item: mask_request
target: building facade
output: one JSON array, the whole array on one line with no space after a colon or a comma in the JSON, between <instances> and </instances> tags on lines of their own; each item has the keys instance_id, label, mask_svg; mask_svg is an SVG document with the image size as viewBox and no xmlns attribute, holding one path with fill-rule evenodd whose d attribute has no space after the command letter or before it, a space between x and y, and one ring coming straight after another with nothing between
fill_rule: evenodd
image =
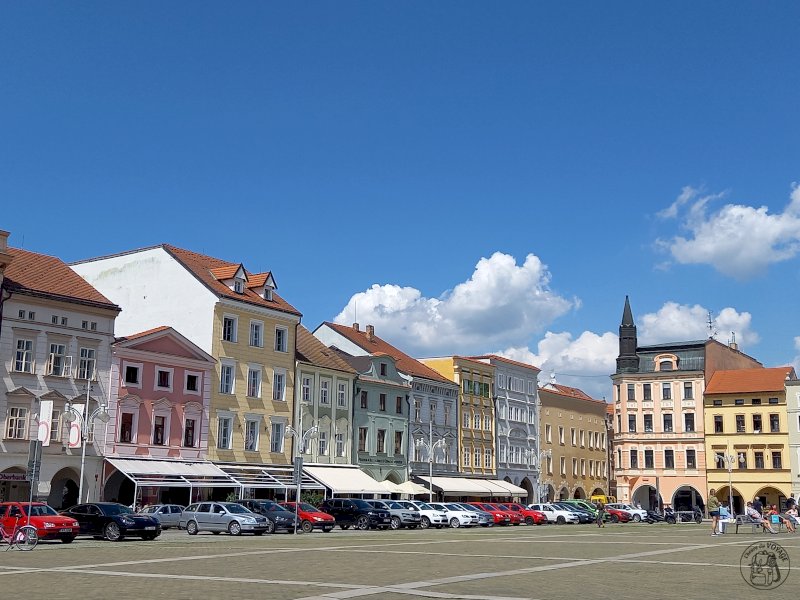
<instances>
[{"instance_id":1,"label":"building facade","mask_svg":"<svg viewBox=\"0 0 800 600\"><path fill-rule=\"evenodd\" d=\"M541 460L538 433L539 414L538 381L540 370L536 367L495 355L474 356L473 359L493 365L495 369L494 391L496 424L496 445L497 477L528 490L527 503L535 502L535 491L538 486Z\"/></svg>"},{"instance_id":2,"label":"building facade","mask_svg":"<svg viewBox=\"0 0 800 600\"><path fill-rule=\"evenodd\" d=\"M539 491L540 499L549 501L575 498L584 499L596 494L608 495L607 479L608 475L606 415L606 402L592 398L579 389L558 384L553 380L539 389L541 447L543 451L543 473Z\"/></svg>"},{"instance_id":3,"label":"building facade","mask_svg":"<svg viewBox=\"0 0 800 600\"><path fill-rule=\"evenodd\" d=\"M791 479L792 483L791 492L795 499L800 498L800 380L796 379L792 379L785 382L785 392L787 411L789 454L789 461L791 472Z\"/></svg>"},{"instance_id":4,"label":"building facade","mask_svg":"<svg viewBox=\"0 0 800 600\"><path fill-rule=\"evenodd\" d=\"M161 245L116 255L82 261L71 265L77 273L124 307L124 318L118 322L118 333L126 335L168 323L217 361L212 377L208 456L211 460L223 463L287 465L291 463L292 445L284 436L293 417L296 329L301 317L299 312L278 295L274 277L270 272L254 273L246 270L242 264L218 259L168 245Z\"/></svg>"},{"instance_id":5,"label":"building facade","mask_svg":"<svg viewBox=\"0 0 800 600\"><path fill-rule=\"evenodd\" d=\"M111 356L115 320L120 311L119 307L79 277L58 258L9 247L4 233L0 238L0 255L6 264L0 297L2 301L2 320L0 324L0 354L3 358L0 368L0 413L4 419L0 455L0 500L27 500L31 491L26 475L30 444L40 436L44 437L40 475L33 495L58 509L78 502L80 484L82 441L86 442L86 457L83 473L83 499L96 499L100 492L101 462L100 453L107 429L98 419L83 426L79 416L70 424L64 412L70 405L83 416L91 415L102 406L108 406ZM49 420L40 419L46 406L52 409Z\"/></svg>"},{"instance_id":6,"label":"building facade","mask_svg":"<svg viewBox=\"0 0 800 600\"><path fill-rule=\"evenodd\" d=\"M710 378L704 395L706 462L707 485L709 489L715 489L717 498L726 505L732 504L736 514L743 514L746 502L759 497L765 506L775 504L781 508L792 492L791 452L789 443L791 426L797 427L797 422L789 423L787 407L787 382L797 382L796 373L792 367L718 370Z\"/></svg>"}]
</instances>

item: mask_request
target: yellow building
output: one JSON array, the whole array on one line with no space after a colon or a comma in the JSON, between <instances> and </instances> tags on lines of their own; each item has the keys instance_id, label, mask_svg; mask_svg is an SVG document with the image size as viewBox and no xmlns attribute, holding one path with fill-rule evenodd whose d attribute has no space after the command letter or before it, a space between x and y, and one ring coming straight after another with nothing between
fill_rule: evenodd
<instances>
[{"instance_id":1,"label":"yellow building","mask_svg":"<svg viewBox=\"0 0 800 600\"><path fill-rule=\"evenodd\" d=\"M419 359L422 363L459 385L458 420L459 470L462 474L487 477L496 475L495 438L495 411L493 386L495 367L480 361L458 356Z\"/></svg>"},{"instance_id":2,"label":"yellow building","mask_svg":"<svg viewBox=\"0 0 800 600\"><path fill-rule=\"evenodd\" d=\"M745 503L758 497L765 506L775 504L781 506L791 492L791 477L785 380L796 378L793 367L717 370L709 380L704 396L707 490L715 489L717 498L725 505L731 505L730 489L733 489L732 502L735 513L741 515Z\"/></svg>"}]
</instances>

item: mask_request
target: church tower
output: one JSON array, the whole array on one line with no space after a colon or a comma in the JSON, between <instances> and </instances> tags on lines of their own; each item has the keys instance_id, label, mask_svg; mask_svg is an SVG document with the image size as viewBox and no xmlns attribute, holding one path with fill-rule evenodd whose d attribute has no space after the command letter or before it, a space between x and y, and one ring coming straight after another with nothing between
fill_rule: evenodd
<instances>
[{"instance_id":1,"label":"church tower","mask_svg":"<svg viewBox=\"0 0 800 600\"><path fill-rule=\"evenodd\" d=\"M619 328L619 355L617 359L617 368L616 373L637 373L639 370L639 358L636 352L637 346L637 330L633 318L628 296L626 295L625 302L621 324Z\"/></svg>"}]
</instances>

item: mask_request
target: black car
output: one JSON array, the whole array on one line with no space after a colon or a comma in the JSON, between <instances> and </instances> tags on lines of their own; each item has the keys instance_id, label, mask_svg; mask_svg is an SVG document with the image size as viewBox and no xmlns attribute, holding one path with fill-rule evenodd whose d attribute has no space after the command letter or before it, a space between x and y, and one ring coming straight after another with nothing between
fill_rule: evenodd
<instances>
[{"instance_id":1,"label":"black car","mask_svg":"<svg viewBox=\"0 0 800 600\"><path fill-rule=\"evenodd\" d=\"M554 502L553 505L562 510L566 510L578 516L580 524L591 523L595 522L595 517L591 515L588 511L569 503L564 503Z\"/></svg>"},{"instance_id":2,"label":"black car","mask_svg":"<svg viewBox=\"0 0 800 600\"><path fill-rule=\"evenodd\" d=\"M80 524L80 533L104 538L111 541L118 541L127 536L139 537L145 540L152 540L159 536L162 530L160 522L151 516L136 513L128 507L117 503L101 502L76 505L60 513L73 518Z\"/></svg>"},{"instance_id":3,"label":"black car","mask_svg":"<svg viewBox=\"0 0 800 600\"><path fill-rule=\"evenodd\" d=\"M325 500L320 506L321 510L333 516L341 529L347 529L351 526L361 530L366 530L372 528L388 529L391 523L391 516L388 511L377 509L363 499L336 498Z\"/></svg>"},{"instance_id":4,"label":"black car","mask_svg":"<svg viewBox=\"0 0 800 600\"><path fill-rule=\"evenodd\" d=\"M272 500L240 500L236 502L242 505L253 512L267 518L269 522L267 533L274 533L278 531L296 532L297 528L297 522L295 514Z\"/></svg>"}]
</instances>

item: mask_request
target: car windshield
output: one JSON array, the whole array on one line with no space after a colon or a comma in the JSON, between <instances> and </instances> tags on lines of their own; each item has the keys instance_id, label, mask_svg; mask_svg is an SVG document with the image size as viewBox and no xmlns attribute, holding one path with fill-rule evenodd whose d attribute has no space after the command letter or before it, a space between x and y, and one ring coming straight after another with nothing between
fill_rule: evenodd
<instances>
[{"instance_id":1,"label":"car windshield","mask_svg":"<svg viewBox=\"0 0 800 600\"><path fill-rule=\"evenodd\" d=\"M371 503L374 507L385 510L389 508L388 507L384 502L380 501L371 501Z\"/></svg>"},{"instance_id":2,"label":"car windshield","mask_svg":"<svg viewBox=\"0 0 800 600\"><path fill-rule=\"evenodd\" d=\"M476 507L466 504L460 504L461 507L467 510L475 512L481 512L481 510Z\"/></svg>"},{"instance_id":3,"label":"car windshield","mask_svg":"<svg viewBox=\"0 0 800 600\"><path fill-rule=\"evenodd\" d=\"M307 503L301 503L299 506L300 510L302 510L308 512L319 512L319 509Z\"/></svg>"},{"instance_id":4,"label":"car windshield","mask_svg":"<svg viewBox=\"0 0 800 600\"><path fill-rule=\"evenodd\" d=\"M262 508L270 512L287 512L288 509L272 501L261 501L260 504Z\"/></svg>"},{"instance_id":5,"label":"car windshield","mask_svg":"<svg viewBox=\"0 0 800 600\"><path fill-rule=\"evenodd\" d=\"M251 512L245 507L241 505L233 503L226 503L222 505L231 513L234 514L247 514Z\"/></svg>"},{"instance_id":6,"label":"car windshield","mask_svg":"<svg viewBox=\"0 0 800 600\"><path fill-rule=\"evenodd\" d=\"M143 508L138 512L145 514L154 513L159 509L159 506L147 506Z\"/></svg>"},{"instance_id":7,"label":"car windshield","mask_svg":"<svg viewBox=\"0 0 800 600\"><path fill-rule=\"evenodd\" d=\"M48 505L32 505L30 508L30 516L48 516L57 515L58 513ZM23 509L27 510L27 506Z\"/></svg>"},{"instance_id":8,"label":"car windshield","mask_svg":"<svg viewBox=\"0 0 800 600\"><path fill-rule=\"evenodd\" d=\"M429 505L428 504L423 502L419 502L418 505L418 507L422 510L433 510L433 508Z\"/></svg>"},{"instance_id":9,"label":"car windshield","mask_svg":"<svg viewBox=\"0 0 800 600\"><path fill-rule=\"evenodd\" d=\"M404 507L400 504L398 502L392 501L393 502L388 502L388 504L389 508L394 509L403 509Z\"/></svg>"},{"instance_id":10,"label":"car windshield","mask_svg":"<svg viewBox=\"0 0 800 600\"><path fill-rule=\"evenodd\" d=\"M367 510L374 508L374 507L364 500L360 499L353 499L352 501L355 505L357 507L361 509L369 509Z\"/></svg>"},{"instance_id":11,"label":"car windshield","mask_svg":"<svg viewBox=\"0 0 800 600\"><path fill-rule=\"evenodd\" d=\"M451 504L446 504L445 507L450 510L460 511L464 511L462 507L456 504L450 503Z\"/></svg>"},{"instance_id":12,"label":"car windshield","mask_svg":"<svg viewBox=\"0 0 800 600\"><path fill-rule=\"evenodd\" d=\"M116 504L103 504L98 506L102 513L109 516L129 514L133 514L135 512L127 506Z\"/></svg>"}]
</instances>

